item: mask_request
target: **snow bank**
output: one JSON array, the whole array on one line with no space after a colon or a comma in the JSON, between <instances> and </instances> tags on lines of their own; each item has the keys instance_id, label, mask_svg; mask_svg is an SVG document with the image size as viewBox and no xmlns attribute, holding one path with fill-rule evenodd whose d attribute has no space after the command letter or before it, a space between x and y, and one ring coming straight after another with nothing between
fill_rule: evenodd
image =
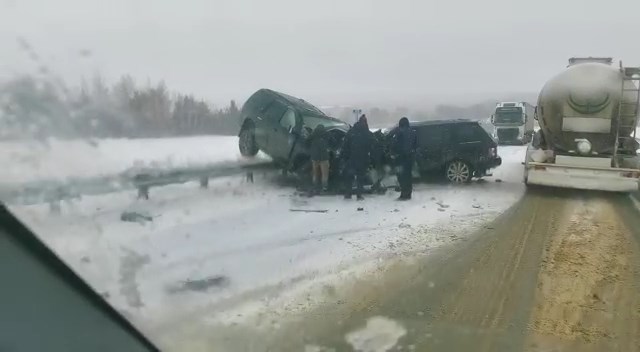
<instances>
[{"instance_id":1,"label":"snow bank","mask_svg":"<svg viewBox=\"0 0 640 352\"><path fill-rule=\"evenodd\" d=\"M53 139L42 141L22 141L0 142L0 164L6 165L0 176L0 183L17 183L42 180L73 178L86 178L119 174L133 167L147 167L162 168L204 166L214 163L242 160L237 145L238 137L224 136L200 136L192 137L144 139L59 140Z\"/></svg>"},{"instance_id":2,"label":"snow bank","mask_svg":"<svg viewBox=\"0 0 640 352\"><path fill-rule=\"evenodd\" d=\"M154 339L164 336L165 341L176 337L176 326L187 326L195 331L202 329L202 338L210 334L211 324L229 323L268 308L282 314L284 303L307 310L312 302L305 300L302 305L295 299L306 294L307 288L339 285L340 280L350 280L361 271L350 271L357 266L408 253L426 253L445 244L463 240L466 233L493 219L523 196L522 163L525 147L499 147L504 164L494 171L494 177L467 185L416 184L413 201L394 202L394 191L382 196L369 196L364 202L345 201L338 196L304 198L293 194L293 189L277 187L269 175L256 175L255 183L249 183L239 176L212 180L208 190L199 189L197 184L174 185L155 190L150 201L136 201L134 191L84 198L62 206L62 214L50 214L47 205L13 207L13 210L99 292ZM123 210L147 212L154 220L143 224L119 221ZM326 213L291 212L290 209L327 210ZM290 294L304 288L305 294Z\"/></svg>"}]
</instances>

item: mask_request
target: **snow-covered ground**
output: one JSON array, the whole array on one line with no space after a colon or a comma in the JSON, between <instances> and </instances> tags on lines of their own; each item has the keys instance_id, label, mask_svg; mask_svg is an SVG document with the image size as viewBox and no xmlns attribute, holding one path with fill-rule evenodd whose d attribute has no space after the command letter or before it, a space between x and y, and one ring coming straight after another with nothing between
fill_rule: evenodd
<instances>
[{"instance_id":1,"label":"snow-covered ground","mask_svg":"<svg viewBox=\"0 0 640 352\"><path fill-rule=\"evenodd\" d=\"M215 163L242 160L237 146L238 138L231 136L199 136L194 137L159 138L151 139L107 139L85 140L62 140L52 139L41 141L8 141L0 142L0 164L7 166L0 175L0 184L12 184L43 180L73 178L85 178L115 175L135 167L169 168L203 166Z\"/></svg>"},{"instance_id":2,"label":"snow-covered ground","mask_svg":"<svg viewBox=\"0 0 640 352\"><path fill-rule=\"evenodd\" d=\"M297 196L292 188L278 186L272 174L255 175L255 183L249 183L241 176L213 180L206 191L193 184L157 188L149 201L136 201L133 191L87 198L64 205L60 214L51 214L47 205L15 207L11 209L99 292L163 347L170 349L180 346L180 330L186 327L245 323L264 310L279 311L281 307L295 303L301 309L309 309L313 301L298 302L300 294L339 283L361 272L353 268L367 268L387 258L409 253L427 253L443 245L465 239L460 236L493 219L519 199L524 191L521 162L524 156L524 147L501 147L499 151L504 164L494 171L494 176L468 185L417 184L412 202L395 202L395 192L368 197L364 202L346 201L337 195L308 198ZM140 223L120 221L122 211L135 211L152 216L153 220ZM208 330L202 327L202 335L190 332L190 339L204 338ZM291 210L327 210L323 213L295 212Z\"/></svg>"}]
</instances>

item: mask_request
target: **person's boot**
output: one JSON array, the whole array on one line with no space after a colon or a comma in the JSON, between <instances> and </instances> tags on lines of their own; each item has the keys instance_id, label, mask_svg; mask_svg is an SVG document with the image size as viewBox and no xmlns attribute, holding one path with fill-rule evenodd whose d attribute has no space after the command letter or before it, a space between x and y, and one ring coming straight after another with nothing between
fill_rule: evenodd
<instances>
[{"instance_id":1,"label":"person's boot","mask_svg":"<svg viewBox=\"0 0 640 352\"><path fill-rule=\"evenodd\" d=\"M402 194L396 199L399 201L406 201L411 199L411 195Z\"/></svg>"}]
</instances>

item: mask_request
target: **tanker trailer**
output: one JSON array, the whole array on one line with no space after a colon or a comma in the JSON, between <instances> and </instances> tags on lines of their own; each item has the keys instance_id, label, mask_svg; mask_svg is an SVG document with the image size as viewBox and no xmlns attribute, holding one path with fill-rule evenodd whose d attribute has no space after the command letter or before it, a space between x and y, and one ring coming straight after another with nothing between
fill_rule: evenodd
<instances>
[{"instance_id":1,"label":"tanker trailer","mask_svg":"<svg viewBox=\"0 0 640 352\"><path fill-rule=\"evenodd\" d=\"M535 114L540 126L527 150L525 163L524 180L527 185L539 185L571 188L625 192L638 190L640 173L640 162L637 153L639 143L635 140L640 92L636 84L640 79L640 67L613 67L611 58L571 58L567 69L549 80L540 92Z\"/></svg>"}]
</instances>

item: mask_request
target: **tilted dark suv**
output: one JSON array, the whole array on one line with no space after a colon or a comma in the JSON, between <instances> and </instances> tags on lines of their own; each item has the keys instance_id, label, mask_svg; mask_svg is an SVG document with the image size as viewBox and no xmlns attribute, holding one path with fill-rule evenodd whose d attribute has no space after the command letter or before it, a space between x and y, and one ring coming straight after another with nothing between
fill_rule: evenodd
<instances>
[{"instance_id":1,"label":"tilted dark suv","mask_svg":"<svg viewBox=\"0 0 640 352\"><path fill-rule=\"evenodd\" d=\"M501 159L497 154L497 145L488 133L477 122L468 120L438 120L436 121L414 122L412 127L416 133L418 146L416 156L416 164L421 175L438 174L445 176L450 182L459 183L469 182L473 177L482 177L491 169L501 165ZM388 131L387 136L390 136L392 131Z\"/></svg>"},{"instance_id":2,"label":"tilted dark suv","mask_svg":"<svg viewBox=\"0 0 640 352\"><path fill-rule=\"evenodd\" d=\"M251 96L243 106L241 113L241 129L239 135L239 148L242 156L255 156L260 149L277 163L282 165L286 170L297 171L308 167L309 161L308 145L306 140L314 128L320 124L324 125L330 137L330 143L332 150L331 155L334 159L349 125L342 121L328 116L316 107L304 100L268 89L260 89ZM339 168L331 168L337 171Z\"/></svg>"}]
</instances>

